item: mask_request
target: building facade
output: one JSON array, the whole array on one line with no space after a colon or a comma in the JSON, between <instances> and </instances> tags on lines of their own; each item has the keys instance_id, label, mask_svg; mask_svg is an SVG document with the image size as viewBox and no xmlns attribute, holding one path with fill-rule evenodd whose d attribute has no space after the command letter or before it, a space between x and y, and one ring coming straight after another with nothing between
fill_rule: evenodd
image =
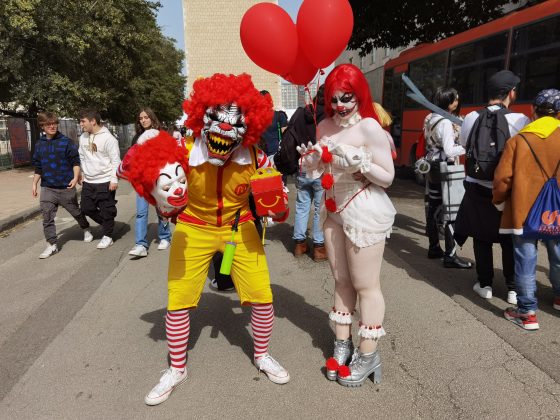
<instances>
[{"instance_id":1,"label":"building facade","mask_svg":"<svg viewBox=\"0 0 560 420\"><path fill-rule=\"evenodd\" d=\"M252 6L263 1L259 0L183 0L183 5L187 83L186 94L189 95L194 81L200 77L207 77L215 73L235 74L246 73L251 75L255 86L259 91L264 89L270 92L276 108L282 108L281 78L276 75L262 69L252 62L243 49L240 38L240 23L245 12ZM267 2L278 4L277 0Z\"/></svg>"}]
</instances>

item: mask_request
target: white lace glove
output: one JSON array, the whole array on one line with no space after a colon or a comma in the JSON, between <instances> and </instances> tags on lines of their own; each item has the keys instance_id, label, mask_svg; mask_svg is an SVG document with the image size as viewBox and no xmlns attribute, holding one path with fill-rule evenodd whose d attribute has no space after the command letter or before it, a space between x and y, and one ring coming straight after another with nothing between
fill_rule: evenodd
<instances>
[{"instance_id":1,"label":"white lace glove","mask_svg":"<svg viewBox=\"0 0 560 420\"><path fill-rule=\"evenodd\" d=\"M345 148L339 145L332 150L333 160L333 164L339 167L344 169L346 172L351 173L360 172L364 158L364 154L363 150L353 147L350 149Z\"/></svg>"},{"instance_id":2,"label":"white lace glove","mask_svg":"<svg viewBox=\"0 0 560 420\"><path fill-rule=\"evenodd\" d=\"M301 146L297 146L296 148L298 152L303 158L303 166L310 167L316 167L321 159L322 153L322 148L317 144L314 145L309 141L307 145L302 143Z\"/></svg>"}]
</instances>

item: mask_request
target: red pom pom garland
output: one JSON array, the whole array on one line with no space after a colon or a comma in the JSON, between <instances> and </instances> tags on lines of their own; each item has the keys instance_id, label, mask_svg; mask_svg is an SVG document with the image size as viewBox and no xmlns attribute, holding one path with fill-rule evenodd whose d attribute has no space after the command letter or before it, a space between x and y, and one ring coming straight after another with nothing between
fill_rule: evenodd
<instances>
[{"instance_id":1,"label":"red pom pom garland","mask_svg":"<svg viewBox=\"0 0 560 420\"><path fill-rule=\"evenodd\" d=\"M335 358L331 357L326 362L326 369L332 371L336 371L338 370L340 366L338 362L337 362Z\"/></svg>"},{"instance_id":2,"label":"red pom pom garland","mask_svg":"<svg viewBox=\"0 0 560 420\"><path fill-rule=\"evenodd\" d=\"M332 163L333 159L333 157L331 153L326 146L322 146L322 154L321 158L323 162L328 164Z\"/></svg>"},{"instance_id":3,"label":"red pom pom garland","mask_svg":"<svg viewBox=\"0 0 560 420\"><path fill-rule=\"evenodd\" d=\"M337 206L335 201L334 198L329 198L325 200L325 204L326 208L329 212L336 212L337 210Z\"/></svg>"},{"instance_id":4,"label":"red pom pom garland","mask_svg":"<svg viewBox=\"0 0 560 420\"><path fill-rule=\"evenodd\" d=\"M327 190L331 189L333 187L334 183L334 178L332 174L330 173L325 173L322 178L321 183L322 187Z\"/></svg>"},{"instance_id":5,"label":"red pom pom garland","mask_svg":"<svg viewBox=\"0 0 560 420\"><path fill-rule=\"evenodd\" d=\"M344 365L342 366L340 366L338 370L338 376L344 378L350 376L350 369L348 366Z\"/></svg>"}]
</instances>

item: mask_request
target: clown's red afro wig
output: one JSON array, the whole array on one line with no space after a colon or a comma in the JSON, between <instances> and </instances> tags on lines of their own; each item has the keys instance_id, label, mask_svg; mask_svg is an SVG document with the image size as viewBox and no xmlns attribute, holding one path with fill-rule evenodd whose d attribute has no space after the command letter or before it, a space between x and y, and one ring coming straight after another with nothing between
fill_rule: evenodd
<instances>
[{"instance_id":1,"label":"clown's red afro wig","mask_svg":"<svg viewBox=\"0 0 560 420\"><path fill-rule=\"evenodd\" d=\"M124 157L119 176L128 180L139 195L147 200L150 204L155 205L155 201L151 194L153 188L162 168L168 163L178 162L182 166L186 174L188 169L188 152L184 146L179 146L175 138L162 130L157 136L152 138L141 144L137 144L130 149Z\"/></svg>"},{"instance_id":2,"label":"clown's red afro wig","mask_svg":"<svg viewBox=\"0 0 560 420\"><path fill-rule=\"evenodd\" d=\"M251 80L251 76L247 74L235 75L227 75L218 73L208 78L196 80L190 98L184 101L183 108L187 115L186 126L192 130L195 137L199 136L204 125L203 118L207 108L223 104L236 103L244 114L247 130L242 145L248 146L258 143L260 136L272 122L273 114L271 95L262 95L254 86Z\"/></svg>"}]
</instances>

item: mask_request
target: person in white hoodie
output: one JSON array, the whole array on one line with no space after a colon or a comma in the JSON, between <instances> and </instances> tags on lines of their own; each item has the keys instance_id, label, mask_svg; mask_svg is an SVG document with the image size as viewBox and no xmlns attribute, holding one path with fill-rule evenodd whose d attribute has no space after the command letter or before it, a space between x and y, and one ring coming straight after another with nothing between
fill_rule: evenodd
<instances>
[{"instance_id":1,"label":"person in white hoodie","mask_svg":"<svg viewBox=\"0 0 560 420\"><path fill-rule=\"evenodd\" d=\"M118 141L107 128L101 125L101 117L97 111L90 109L83 109L79 114L80 126L83 132L80 138L79 147L82 175L82 183L81 208L83 213L102 226L103 236L97 245L97 249L105 249L113 244L114 220L117 214L115 194L118 187L118 179L116 173L121 161Z\"/></svg>"}]
</instances>

